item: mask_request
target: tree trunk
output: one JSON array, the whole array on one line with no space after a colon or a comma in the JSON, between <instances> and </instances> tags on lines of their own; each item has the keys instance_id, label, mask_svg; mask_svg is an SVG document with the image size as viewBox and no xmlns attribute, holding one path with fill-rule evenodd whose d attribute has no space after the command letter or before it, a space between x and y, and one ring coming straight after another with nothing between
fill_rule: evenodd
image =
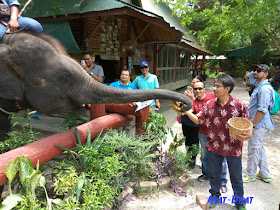
<instances>
[{"instance_id":1,"label":"tree trunk","mask_svg":"<svg viewBox=\"0 0 280 210\"><path fill-rule=\"evenodd\" d=\"M264 30L268 35L272 41L276 48L279 53L280 53L280 47L276 39L271 32L269 32L265 27Z\"/></svg>"}]
</instances>

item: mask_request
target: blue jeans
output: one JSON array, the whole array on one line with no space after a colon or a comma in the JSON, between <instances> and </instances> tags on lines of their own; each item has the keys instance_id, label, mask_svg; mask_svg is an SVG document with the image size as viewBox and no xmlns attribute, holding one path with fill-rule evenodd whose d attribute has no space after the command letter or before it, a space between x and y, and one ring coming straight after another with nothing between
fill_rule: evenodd
<instances>
[{"instance_id":1,"label":"blue jeans","mask_svg":"<svg viewBox=\"0 0 280 210\"><path fill-rule=\"evenodd\" d=\"M242 165L241 158L232 157L226 156L222 156L218 154L208 151L207 150L207 155L209 160L210 176L210 184L211 188L209 191L213 197L215 194L215 196L219 197L221 196L220 191L220 187L221 179L220 175L222 171L222 163L226 158L228 166L231 182L234 193L234 195L238 196L239 198L243 198L244 194L242 175Z\"/></svg>"},{"instance_id":2,"label":"blue jeans","mask_svg":"<svg viewBox=\"0 0 280 210\"><path fill-rule=\"evenodd\" d=\"M31 31L35 33L41 33L43 29L40 23L37 21L31 18L27 17L19 17L18 19L19 29L21 29ZM0 23L0 41L1 41L3 37L7 30L7 27ZM3 18L0 20L2 20L7 23L9 22L10 18Z\"/></svg>"},{"instance_id":3,"label":"blue jeans","mask_svg":"<svg viewBox=\"0 0 280 210\"><path fill-rule=\"evenodd\" d=\"M207 141L207 136L206 134L198 133L198 137L201 145L201 149L203 150L201 156L202 169L202 173L205 177L209 178L210 176L209 164L208 160L207 153L206 149L205 149ZM225 158L224 161L222 163L222 171L220 175L221 180L221 184L219 185L226 185L227 183L226 175L227 171L227 167L226 160Z\"/></svg>"}]
</instances>

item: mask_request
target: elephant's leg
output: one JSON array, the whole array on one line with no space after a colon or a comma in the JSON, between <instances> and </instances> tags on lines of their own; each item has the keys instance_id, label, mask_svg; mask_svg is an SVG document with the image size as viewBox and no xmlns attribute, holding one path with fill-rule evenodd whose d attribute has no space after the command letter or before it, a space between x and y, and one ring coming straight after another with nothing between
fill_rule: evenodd
<instances>
[{"instance_id":1,"label":"elephant's leg","mask_svg":"<svg viewBox=\"0 0 280 210\"><path fill-rule=\"evenodd\" d=\"M1 112L0 110L0 141L4 141L7 136L7 134L10 130L11 132L11 129L9 115L6 114Z\"/></svg>"}]
</instances>

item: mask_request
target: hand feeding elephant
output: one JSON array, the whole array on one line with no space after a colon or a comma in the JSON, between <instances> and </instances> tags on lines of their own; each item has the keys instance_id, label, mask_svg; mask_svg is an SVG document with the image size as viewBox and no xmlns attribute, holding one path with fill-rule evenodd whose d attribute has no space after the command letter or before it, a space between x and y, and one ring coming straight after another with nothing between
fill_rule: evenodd
<instances>
[{"instance_id":1,"label":"hand feeding elephant","mask_svg":"<svg viewBox=\"0 0 280 210\"><path fill-rule=\"evenodd\" d=\"M25 109L29 108L34 109L41 113L50 114L72 112L80 108L84 104L121 103L127 103L137 101L141 101L158 98L159 99L165 99L183 102L185 105L184 111L190 109L192 104L188 97L176 92L162 89L148 90L126 90L107 86L100 83L91 78L82 68L78 63L67 55L60 44L54 39L45 35L40 35L36 36L29 33L20 32L22 33L6 34L0 47L0 108L9 112L16 112L21 109ZM0 110L0 140L3 140L5 134L10 128L10 123L8 119L8 115Z\"/></svg>"}]
</instances>

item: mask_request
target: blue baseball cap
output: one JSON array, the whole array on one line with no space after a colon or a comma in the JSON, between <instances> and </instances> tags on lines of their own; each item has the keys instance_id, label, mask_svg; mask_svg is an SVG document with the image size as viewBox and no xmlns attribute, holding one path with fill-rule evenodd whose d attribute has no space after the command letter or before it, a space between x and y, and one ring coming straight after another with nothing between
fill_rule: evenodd
<instances>
[{"instance_id":1,"label":"blue baseball cap","mask_svg":"<svg viewBox=\"0 0 280 210\"><path fill-rule=\"evenodd\" d=\"M140 64L140 68L144 67L148 67L149 66L147 61L142 61Z\"/></svg>"}]
</instances>

